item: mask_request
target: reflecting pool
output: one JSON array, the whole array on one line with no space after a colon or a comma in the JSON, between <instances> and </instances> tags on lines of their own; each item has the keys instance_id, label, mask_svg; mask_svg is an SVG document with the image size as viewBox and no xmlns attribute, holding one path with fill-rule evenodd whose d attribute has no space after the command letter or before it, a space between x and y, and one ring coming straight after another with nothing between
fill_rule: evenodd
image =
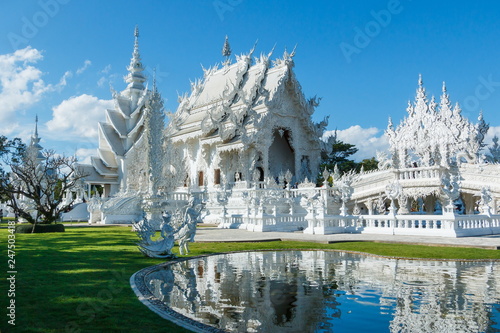
<instances>
[{"instance_id":1,"label":"reflecting pool","mask_svg":"<svg viewBox=\"0 0 500 333\"><path fill-rule=\"evenodd\" d=\"M328 251L264 251L260 252L246 252L200 257L152 267L139 272L134 276L137 288L144 297L152 299L149 305L157 312L172 314L177 318L189 318L204 325L197 324L200 330L246 332L500 332L500 262L407 260L403 259L388 259L351 253Z\"/></svg>"}]
</instances>

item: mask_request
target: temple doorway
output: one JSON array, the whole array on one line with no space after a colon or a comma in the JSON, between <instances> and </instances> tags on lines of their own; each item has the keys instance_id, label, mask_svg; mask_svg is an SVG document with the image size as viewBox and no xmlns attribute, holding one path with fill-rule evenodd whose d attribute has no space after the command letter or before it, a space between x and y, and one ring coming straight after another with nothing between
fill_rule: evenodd
<instances>
[{"instance_id":1,"label":"temple doorway","mask_svg":"<svg viewBox=\"0 0 500 333\"><path fill-rule=\"evenodd\" d=\"M274 129L273 136L273 141L269 149L269 168L271 177L277 177L281 172L285 173L288 169L293 174L295 174L295 153L291 143L291 132L288 130L282 128Z\"/></svg>"}]
</instances>

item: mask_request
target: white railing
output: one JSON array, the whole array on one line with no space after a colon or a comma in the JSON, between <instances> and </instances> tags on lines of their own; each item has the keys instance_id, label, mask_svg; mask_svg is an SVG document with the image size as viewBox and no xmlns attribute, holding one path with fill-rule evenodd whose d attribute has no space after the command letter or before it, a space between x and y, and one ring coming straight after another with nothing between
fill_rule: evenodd
<instances>
[{"instance_id":1,"label":"white railing","mask_svg":"<svg viewBox=\"0 0 500 333\"><path fill-rule=\"evenodd\" d=\"M220 228L239 228L255 231L294 231L304 229L304 233L317 234L350 233L365 233L403 235L420 235L454 237L500 234L500 215L391 215L367 215L351 216L329 215L338 213L340 204L331 199L335 194L335 188L327 187L316 187L292 189L273 186L269 188L258 184L248 184L249 188L236 186L226 191L226 196L220 189L212 188L195 194L202 196L207 203L207 209L210 213L206 220L210 223L218 223ZM404 181L411 179L434 178L438 179L442 172L441 167L435 167L410 168L398 170L398 178ZM180 191L169 194L169 200L178 201L188 201L188 193ZM302 196L307 200L299 200Z\"/></svg>"},{"instance_id":2,"label":"white railing","mask_svg":"<svg viewBox=\"0 0 500 333\"><path fill-rule=\"evenodd\" d=\"M398 169L394 171L397 175L397 180L423 179L428 179L432 178L439 179L442 177L443 172L443 168L439 166L433 166L429 167L424 167L406 168Z\"/></svg>"},{"instance_id":3,"label":"white railing","mask_svg":"<svg viewBox=\"0 0 500 333\"><path fill-rule=\"evenodd\" d=\"M307 217L308 227L305 232L317 234L346 233L371 233L378 234L411 235L444 236L453 237L500 234L500 215L460 215L456 216L438 215L372 215L350 216L327 215L321 218L317 218Z\"/></svg>"}]
</instances>

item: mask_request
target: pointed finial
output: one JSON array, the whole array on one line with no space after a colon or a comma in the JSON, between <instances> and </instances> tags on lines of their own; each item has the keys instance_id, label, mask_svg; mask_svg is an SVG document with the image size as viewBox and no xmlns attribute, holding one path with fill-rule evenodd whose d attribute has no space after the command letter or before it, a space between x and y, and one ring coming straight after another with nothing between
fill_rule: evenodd
<instances>
[{"instance_id":1,"label":"pointed finial","mask_svg":"<svg viewBox=\"0 0 500 333\"><path fill-rule=\"evenodd\" d=\"M37 127L38 121L38 116L36 113L35 121L35 125L34 136L37 137L38 137L38 131Z\"/></svg>"},{"instance_id":2,"label":"pointed finial","mask_svg":"<svg viewBox=\"0 0 500 333\"><path fill-rule=\"evenodd\" d=\"M443 93L446 93L447 92L446 85L445 81L443 81L442 90Z\"/></svg>"},{"instance_id":3,"label":"pointed finial","mask_svg":"<svg viewBox=\"0 0 500 333\"><path fill-rule=\"evenodd\" d=\"M421 88L423 85L422 74L419 74L419 76L418 83Z\"/></svg>"},{"instance_id":4,"label":"pointed finial","mask_svg":"<svg viewBox=\"0 0 500 333\"><path fill-rule=\"evenodd\" d=\"M253 54L258 43L258 39L257 39L254 44L252 48L249 53L250 56Z\"/></svg>"},{"instance_id":5,"label":"pointed finial","mask_svg":"<svg viewBox=\"0 0 500 333\"><path fill-rule=\"evenodd\" d=\"M271 57L274 52L276 46L276 42L273 47L269 53L268 54L268 58Z\"/></svg>"},{"instance_id":6,"label":"pointed finial","mask_svg":"<svg viewBox=\"0 0 500 333\"><path fill-rule=\"evenodd\" d=\"M135 38L138 38L139 36L139 29L137 24L135 27L134 34Z\"/></svg>"},{"instance_id":7,"label":"pointed finial","mask_svg":"<svg viewBox=\"0 0 500 333\"><path fill-rule=\"evenodd\" d=\"M228 40L228 36L226 34L225 39L225 40L222 51L222 55L227 58L231 55L231 50L230 45Z\"/></svg>"},{"instance_id":8,"label":"pointed finial","mask_svg":"<svg viewBox=\"0 0 500 333\"><path fill-rule=\"evenodd\" d=\"M157 91L156 78L156 66L153 71L153 85L152 89L154 93L155 92Z\"/></svg>"}]
</instances>

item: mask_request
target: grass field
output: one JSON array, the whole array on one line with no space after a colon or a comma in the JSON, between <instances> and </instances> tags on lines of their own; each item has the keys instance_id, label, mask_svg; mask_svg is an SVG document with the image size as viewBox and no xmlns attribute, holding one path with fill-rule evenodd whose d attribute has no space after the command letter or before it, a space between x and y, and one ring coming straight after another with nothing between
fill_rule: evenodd
<instances>
[{"instance_id":1,"label":"grass field","mask_svg":"<svg viewBox=\"0 0 500 333\"><path fill-rule=\"evenodd\" d=\"M144 257L135 246L136 235L128 227L68 227L65 233L39 234L15 234L15 270L17 271L15 285L15 298L6 297L9 288L8 281L3 277L0 282L0 306L3 310L0 322L0 332L180 332L186 331L159 317L138 301L129 284L129 279L132 274L145 267L161 263L163 260ZM364 252L387 256L450 259L500 259L500 251L468 248L436 247L409 245L357 242L329 244L323 244L300 242L262 242L260 243L195 243L191 244L192 256L229 251L269 249L334 249ZM1 265L3 276L7 274L7 241L8 229L0 229L0 242L3 261ZM15 327L7 324L6 308L10 299L15 299L16 313Z\"/></svg>"}]
</instances>

